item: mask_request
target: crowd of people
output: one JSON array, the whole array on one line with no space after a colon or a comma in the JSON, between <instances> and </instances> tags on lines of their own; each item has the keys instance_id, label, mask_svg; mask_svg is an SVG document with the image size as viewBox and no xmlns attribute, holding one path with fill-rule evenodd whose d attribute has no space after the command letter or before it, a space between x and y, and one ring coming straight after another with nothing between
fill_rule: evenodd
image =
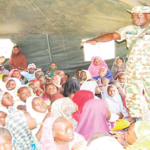
<instances>
[{"instance_id":1,"label":"crowd of people","mask_svg":"<svg viewBox=\"0 0 150 150\"><path fill-rule=\"evenodd\" d=\"M126 64L122 57L116 57L111 69L109 69L107 64L101 57L96 56L91 59L91 63L87 70L83 69L78 69L75 73L75 75L71 77L62 70L58 70L56 62L51 62L50 69L44 73L41 68L37 68L34 63L30 64L20 63L26 59L24 55L19 59L15 59L23 54L18 46L15 46L12 51L10 62L10 70L6 70L3 64L5 60L5 57L0 57L0 62L1 66L0 73L0 147L4 147L8 150L76 150L106 150L112 147L116 150L124 150L122 149L132 150L136 147L140 147L144 143L149 141L150 124L145 121L140 121L134 122L135 120L130 117L129 110L126 106L125 99L124 81L126 76L125 70ZM126 126L123 122L123 127L119 128L119 132L112 132L118 121L123 121L126 120L129 124ZM147 117L143 116L143 120ZM142 133L144 129L146 132Z\"/></svg>"}]
</instances>

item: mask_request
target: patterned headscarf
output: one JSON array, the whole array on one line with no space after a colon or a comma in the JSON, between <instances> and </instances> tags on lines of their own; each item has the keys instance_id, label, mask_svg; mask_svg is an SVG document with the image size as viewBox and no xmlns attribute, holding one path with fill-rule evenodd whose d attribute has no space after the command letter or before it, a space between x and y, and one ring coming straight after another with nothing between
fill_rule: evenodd
<instances>
[{"instance_id":1,"label":"patterned headscarf","mask_svg":"<svg viewBox=\"0 0 150 150\"><path fill-rule=\"evenodd\" d=\"M73 126L74 131L77 125L77 123L72 117L72 113L76 112L75 104L73 102L70 98L66 97L62 98L61 98L53 102L51 108L51 114L54 115L59 115L64 117L69 120L72 124Z\"/></svg>"},{"instance_id":2,"label":"patterned headscarf","mask_svg":"<svg viewBox=\"0 0 150 150\"><path fill-rule=\"evenodd\" d=\"M150 122L144 121L137 121L134 126L134 130L136 134L137 139L136 142L126 148L126 150L150 150Z\"/></svg>"},{"instance_id":3,"label":"patterned headscarf","mask_svg":"<svg viewBox=\"0 0 150 150\"><path fill-rule=\"evenodd\" d=\"M12 136L16 141L16 144L19 148L19 150L31 150L31 137L30 132L27 125L27 121L25 115L23 111L17 111L7 116L6 122L6 126L7 128L10 132Z\"/></svg>"}]
</instances>

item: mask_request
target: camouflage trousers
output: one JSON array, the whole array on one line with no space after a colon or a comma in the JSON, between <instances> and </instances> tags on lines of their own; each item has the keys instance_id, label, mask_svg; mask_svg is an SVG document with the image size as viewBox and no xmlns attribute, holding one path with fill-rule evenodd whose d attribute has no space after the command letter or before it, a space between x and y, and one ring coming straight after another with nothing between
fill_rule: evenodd
<instances>
[{"instance_id":1,"label":"camouflage trousers","mask_svg":"<svg viewBox=\"0 0 150 150\"><path fill-rule=\"evenodd\" d=\"M138 74L137 76L135 72L130 75L127 72L127 75L125 83L126 101L126 105L129 110L129 113L131 117L142 118L144 117L142 116L146 114L148 115L147 118L149 121L150 117L150 112L149 114L150 106L150 70L149 72L145 73L147 72L141 73L143 72L138 72ZM145 97L143 100L143 90L144 92Z\"/></svg>"}]
</instances>

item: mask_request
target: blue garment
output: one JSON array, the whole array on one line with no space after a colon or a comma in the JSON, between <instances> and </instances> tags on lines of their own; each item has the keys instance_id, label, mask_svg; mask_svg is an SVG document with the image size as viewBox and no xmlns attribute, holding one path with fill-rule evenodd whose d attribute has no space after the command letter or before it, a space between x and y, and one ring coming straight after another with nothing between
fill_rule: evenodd
<instances>
[{"instance_id":1,"label":"blue garment","mask_svg":"<svg viewBox=\"0 0 150 150\"><path fill-rule=\"evenodd\" d=\"M107 69L107 73L106 74L103 78L106 78L110 81L110 82L114 80L113 76L112 75L112 71L111 73L110 69ZM93 79L97 80L102 78L101 76L95 76L97 77L93 77Z\"/></svg>"}]
</instances>

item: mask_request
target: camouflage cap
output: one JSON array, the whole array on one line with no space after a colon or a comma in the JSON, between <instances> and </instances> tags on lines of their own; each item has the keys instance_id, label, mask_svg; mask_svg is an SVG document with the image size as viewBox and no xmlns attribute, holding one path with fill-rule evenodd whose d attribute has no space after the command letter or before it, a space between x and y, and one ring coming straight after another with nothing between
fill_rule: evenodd
<instances>
[{"instance_id":1,"label":"camouflage cap","mask_svg":"<svg viewBox=\"0 0 150 150\"><path fill-rule=\"evenodd\" d=\"M131 9L133 10L129 10L127 9L128 12L133 13L150 13L150 7L148 6L136 6Z\"/></svg>"}]
</instances>

